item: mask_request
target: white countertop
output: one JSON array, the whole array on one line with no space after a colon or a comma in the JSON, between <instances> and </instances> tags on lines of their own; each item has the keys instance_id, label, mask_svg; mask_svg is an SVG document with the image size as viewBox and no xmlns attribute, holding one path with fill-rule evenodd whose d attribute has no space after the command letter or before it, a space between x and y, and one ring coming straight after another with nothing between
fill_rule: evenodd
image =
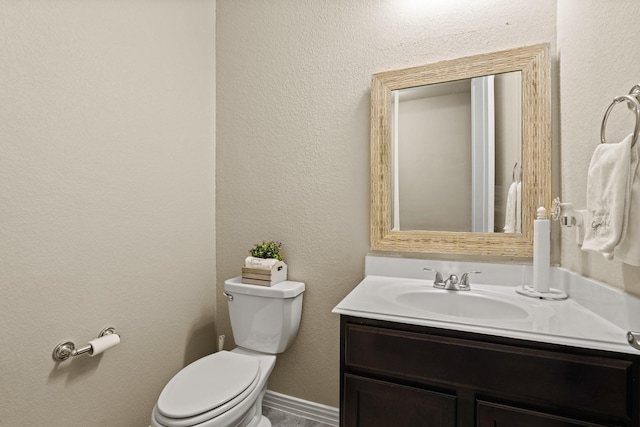
<instances>
[{"instance_id":1,"label":"white countertop","mask_svg":"<svg viewBox=\"0 0 640 427\"><path fill-rule=\"evenodd\" d=\"M628 344L626 338L627 331L640 332L640 299L621 291L558 268L553 269L553 286L568 292L571 298L561 301L549 301L530 298L518 294L514 291L518 285L526 284L531 267L499 264L472 264L410 259L399 259L368 256L367 261L367 276L333 309L334 313L351 316L456 330L535 341L634 354L640 354L640 351ZM472 276L471 291L435 291L459 294L473 294L474 298L488 297L506 302L511 306L522 308L527 313L511 320L493 318L490 313L472 317L462 317L426 311L414 304L398 303L398 296L404 292L433 292L432 282L433 273L423 272L424 267L435 268L442 272L445 278L452 273L459 275L465 271L480 270L484 274ZM390 266L395 261L400 261L400 265ZM380 272L390 272L393 276L385 275Z\"/></svg>"}]
</instances>

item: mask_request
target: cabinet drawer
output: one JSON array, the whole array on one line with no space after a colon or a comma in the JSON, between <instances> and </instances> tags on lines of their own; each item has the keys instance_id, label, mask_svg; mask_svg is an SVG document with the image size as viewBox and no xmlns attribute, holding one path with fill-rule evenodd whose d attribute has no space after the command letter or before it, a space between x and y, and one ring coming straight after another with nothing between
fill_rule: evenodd
<instances>
[{"instance_id":1,"label":"cabinet drawer","mask_svg":"<svg viewBox=\"0 0 640 427\"><path fill-rule=\"evenodd\" d=\"M345 327L344 361L346 369L359 370L454 388L458 386L470 388L482 393L514 397L533 404L594 414L601 414L628 419L632 417L632 402L629 396L634 396L632 362L628 360L532 349L472 340L347 323Z\"/></svg>"},{"instance_id":2,"label":"cabinet drawer","mask_svg":"<svg viewBox=\"0 0 640 427\"><path fill-rule=\"evenodd\" d=\"M456 427L456 397L444 394L407 386L350 375L346 375L344 384L345 390L344 397L345 401L343 407L347 409L342 412L342 426L347 427L432 426L445 427Z\"/></svg>"}]
</instances>

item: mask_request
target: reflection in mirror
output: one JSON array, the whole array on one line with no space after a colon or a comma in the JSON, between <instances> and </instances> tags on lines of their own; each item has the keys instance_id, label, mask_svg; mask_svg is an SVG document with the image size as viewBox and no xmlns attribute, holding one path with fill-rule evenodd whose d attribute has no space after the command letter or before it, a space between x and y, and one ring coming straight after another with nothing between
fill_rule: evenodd
<instances>
[{"instance_id":1,"label":"reflection in mirror","mask_svg":"<svg viewBox=\"0 0 640 427\"><path fill-rule=\"evenodd\" d=\"M536 45L375 74L371 81L371 246L373 250L430 253L530 257L533 249L532 234L534 213L539 205L551 209L551 164L550 98L548 45Z\"/></svg>"},{"instance_id":2,"label":"reflection in mirror","mask_svg":"<svg viewBox=\"0 0 640 427\"><path fill-rule=\"evenodd\" d=\"M518 165L521 164L522 107L521 98L521 71L510 72L396 90L391 91L391 162L393 209L392 214L393 230L422 230L472 232L496 232L519 233L521 229L521 202L517 196L521 191Z\"/></svg>"}]
</instances>

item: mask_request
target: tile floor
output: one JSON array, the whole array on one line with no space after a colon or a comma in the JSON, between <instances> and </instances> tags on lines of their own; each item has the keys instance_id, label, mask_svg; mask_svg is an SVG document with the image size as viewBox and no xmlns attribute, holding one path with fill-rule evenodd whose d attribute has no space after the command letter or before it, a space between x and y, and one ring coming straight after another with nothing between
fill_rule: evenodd
<instances>
[{"instance_id":1,"label":"tile floor","mask_svg":"<svg viewBox=\"0 0 640 427\"><path fill-rule=\"evenodd\" d=\"M329 425L322 423L310 420L294 415L276 409L265 407L263 407L263 413L271 422L273 427L330 427Z\"/></svg>"}]
</instances>

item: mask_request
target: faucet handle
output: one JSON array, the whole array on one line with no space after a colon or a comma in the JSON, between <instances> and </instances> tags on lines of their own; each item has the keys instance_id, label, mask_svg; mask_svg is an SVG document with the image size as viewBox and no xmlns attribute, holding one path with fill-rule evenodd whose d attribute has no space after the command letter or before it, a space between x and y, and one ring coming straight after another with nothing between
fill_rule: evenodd
<instances>
[{"instance_id":1,"label":"faucet handle","mask_svg":"<svg viewBox=\"0 0 640 427\"><path fill-rule=\"evenodd\" d=\"M433 283L434 287L442 287L444 286L444 282L442 274L438 271L434 269L429 268L425 268L422 270L434 272L435 274L434 282Z\"/></svg>"},{"instance_id":2,"label":"faucet handle","mask_svg":"<svg viewBox=\"0 0 640 427\"><path fill-rule=\"evenodd\" d=\"M468 276L470 274L481 274L481 271L471 271L463 274L460 280L459 287L460 289L465 290L469 290L470 288Z\"/></svg>"}]
</instances>

